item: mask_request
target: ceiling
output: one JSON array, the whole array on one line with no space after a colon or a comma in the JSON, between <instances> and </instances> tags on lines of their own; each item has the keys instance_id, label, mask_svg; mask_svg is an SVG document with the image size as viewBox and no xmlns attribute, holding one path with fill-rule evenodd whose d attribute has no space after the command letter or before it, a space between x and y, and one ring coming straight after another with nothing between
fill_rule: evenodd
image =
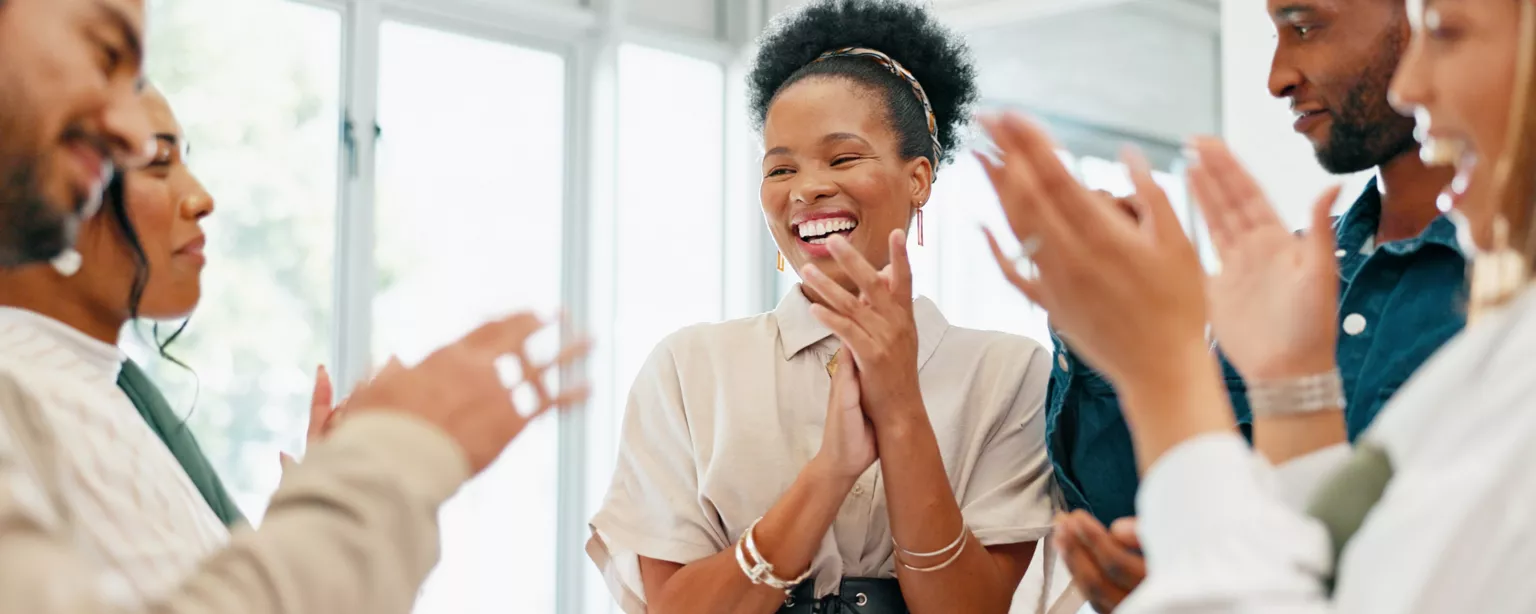
<instances>
[{"instance_id":1,"label":"ceiling","mask_svg":"<svg viewBox=\"0 0 1536 614\"><path fill-rule=\"evenodd\" d=\"M953 26L968 30L1011 26L1030 21L1059 15L1122 5L1135 5L1139 9L1160 15L1212 33L1219 31L1220 0L930 0L941 15Z\"/></svg>"}]
</instances>

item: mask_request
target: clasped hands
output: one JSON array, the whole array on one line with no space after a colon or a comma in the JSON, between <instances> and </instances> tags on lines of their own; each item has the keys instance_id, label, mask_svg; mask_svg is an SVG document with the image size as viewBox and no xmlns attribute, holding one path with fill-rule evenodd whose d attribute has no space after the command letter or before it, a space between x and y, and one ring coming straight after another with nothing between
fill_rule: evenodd
<instances>
[{"instance_id":1,"label":"clasped hands","mask_svg":"<svg viewBox=\"0 0 1536 614\"><path fill-rule=\"evenodd\" d=\"M814 264L803 265L800 272L806 286L821 300L811 306L811 314L841 341L830 395L826 429L818 456L840 477L852 479L862 474L878 457L875 432L913 418L927 419L918 384L918 336L913 309L911 274L904 230L895 230L889 237L890 263L878 271L841 236L832 236L827 243L833 258L857 290L857 294L839 284Z\"/></svg>"}]
</instances>

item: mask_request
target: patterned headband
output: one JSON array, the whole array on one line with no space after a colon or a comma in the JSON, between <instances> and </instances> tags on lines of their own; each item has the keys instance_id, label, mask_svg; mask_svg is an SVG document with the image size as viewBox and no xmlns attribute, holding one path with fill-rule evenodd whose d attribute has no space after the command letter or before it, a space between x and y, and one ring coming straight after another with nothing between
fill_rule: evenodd
<instances>
[{"instance_id":1,"label":"patterned headband","mask_svg":"<svg viewBox=\"0 0 1536 614\"><path fill-rule=\"evenodd\" d=\"M849 47L826 52L812 62L813 64L830 58L841 57L850 57L867 58L883 66L908 83L921 103L926 114L927 122L932 144L935 163L942 157L942 147L939 140L936 118L929 99L924 89L912 73L894 59L882 52L870 48Z\"/></svg>"}]
</instances>

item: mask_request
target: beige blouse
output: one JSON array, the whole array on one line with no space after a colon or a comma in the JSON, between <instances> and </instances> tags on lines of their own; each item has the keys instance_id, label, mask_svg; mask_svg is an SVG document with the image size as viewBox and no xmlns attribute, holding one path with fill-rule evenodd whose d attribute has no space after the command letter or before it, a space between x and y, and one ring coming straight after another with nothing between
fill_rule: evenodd
<instances>
[{"instance_id":1,"label":"beige blouse","mask_svg":"<svg viewBox=\"0 0 1536 614\"><path fill-rule=\"evenodd\" d=\"M796 286L774 311L746 319L688 327L668 337L654 350L631 390L624 421L617 468L606 501L591 522L593 534L587 549L626 613L645 612L638 556L687 564L728 549L750 523L769 511L820 447L831 382L824 366L838 346L835 338L809 314L810 303ZM953 490L968 526L984 546L1039 540L1049 534L1052 520L1052 476L1044 441L1044 402L1051 354L1034 341L1016 335L952 327L929 299L915 300L920 387ZM813 561L816 595L833 593L842 577L895 577L893 548L879 463L855 484Z\"/></svg>"}]
</instances>

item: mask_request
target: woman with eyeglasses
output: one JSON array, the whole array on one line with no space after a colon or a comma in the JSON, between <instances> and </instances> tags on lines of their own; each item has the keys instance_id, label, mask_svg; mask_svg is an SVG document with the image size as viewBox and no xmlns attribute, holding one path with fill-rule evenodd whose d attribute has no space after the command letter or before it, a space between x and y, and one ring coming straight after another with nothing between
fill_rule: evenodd
<instances>
[{"instance_id":1,"label":"woman with eyeglasses","mask_svg":"<svg viewBox=\"0 0 1536 614\"><path fill-rule=\"evenodd\" d=\"M1293 308L1305 302L1333 304L1307 295L1334 287L1327 197L1316 203L1308 236L1291 237L1254 182L1220 142L1200 141L1190 179L1218 245L1228 246L1221 269L1241 268L1268 287L1250 309L1208 309L1204 273L1170 206L1139 160L1131 159L1141 206L1133 217L1099 206L1061 170L1042 131L1017 116L988 121L1005 159L988 167L1013 231L1039 275L1024 277L995 240L994 253L1015 286L1051 312L1054 323L1126 393L1124 409L1146 475L1138 499L1139 537L1149 563L1149 578L1120 606L1122 612L1283 612L1292 613L1529 612L1536 602L1536 587L1524 577L1536 564L1532 517L1536 498L1536 380L1529 373L1536 346L1536 294L1530 289L1536 246L1536 3L1531 0L1407 0L1414 35L1390 90L1395 107L1418 117L1425 161L1456 167L1457 177L1443 197L1473 258L1469 299L1471 326L1443 349L1401 389L1351 451L1344 442L1318 436L1309 418L1338 410L1343 401L1330 341L1334 319ZM1267 371L1286 375L1249 382L1252 411L1270 416L1274 428L1255 452L1238 435L1205 334L1208 321L1219 341L1269 349ZM1275 247L1260 256L1240 248L1260 239ZM1286 503L1312 498L1305 510Z\"/></svg>"},{"instance_id":2,"label":"woman with eyeglasses","mask_svg":"<svg viewBox=\"0 0 1536 614\"><path fill-rule=\"evenodd\" d=\"M819 0L787 16L767 33L749 77L752 106L764 143L760 204L781 256L803 279L772 312L741 320L686 328L663 340L631 388L616 473L605 503L591 523L594 534L588 548L624 610L632 614L818 612L1005 613L1039 540L1050 532L1052 509L1042 410L1050 353L1025 337L953 327L929 299L913 297L906 234L913 226L922 244L922 219L937 172L958 151L976 89L968 49L923 7L899 1Z\"/></svg>"}]
</instances>

